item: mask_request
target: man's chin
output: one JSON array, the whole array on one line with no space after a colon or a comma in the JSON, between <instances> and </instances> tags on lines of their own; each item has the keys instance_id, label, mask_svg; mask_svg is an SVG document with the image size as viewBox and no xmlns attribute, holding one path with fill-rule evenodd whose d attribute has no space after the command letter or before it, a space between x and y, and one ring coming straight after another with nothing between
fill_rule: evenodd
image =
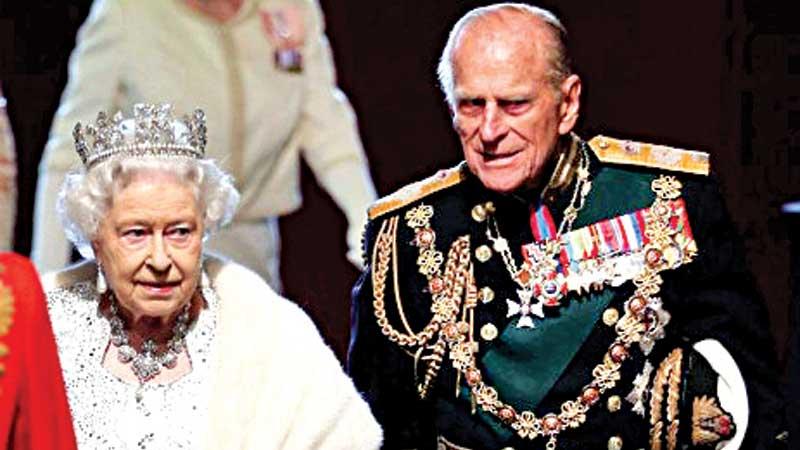
<instances>
[{"instance_id":1,"label":"man's chin","mask_svg":"<svg viewBox=\"0 0 800 450\"><path fill-rule=\"evenodd\" d=\"M484 186L489 190L503 194L513 193L523 186L524 182L516 177L478 176Z\"/></svg>"}]
</instances>

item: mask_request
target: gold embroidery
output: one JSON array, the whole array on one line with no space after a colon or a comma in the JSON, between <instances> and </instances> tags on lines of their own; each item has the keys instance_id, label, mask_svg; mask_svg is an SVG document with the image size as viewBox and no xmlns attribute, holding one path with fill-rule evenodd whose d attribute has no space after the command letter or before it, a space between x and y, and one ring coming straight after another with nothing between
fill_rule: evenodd
<instances>
[{"instance_id":1,"label":"gold embroidery","mask_svg":"<svg viewBox=\"0 0 800 450\"><path fill-rule=\"evenodd\" d=\"M710 170L709 155L703 152L679 149L666 146L615 139L603 136L597 136L587 142L599 159L604 162L635 165L656 168L678 171L703 175L708 175Z\"/></svg>"},{"instance_id":2,"label":"gold embroidery","mask_svg":"<svg viewBox=\"0 0 800 450\"><path fill-rule=\"evenodd\" d=\"M466 167L464 162L457 166L449 169L443 170L436 174L421 181L406 186L394 193L377 201L374 205L369 208L368 214L370 221L389 212L397 210L426 196L459 183L465 179L465 175Z\"/></svg>"},{"instance_id":3,"label":"gold embroidery","mask_svg":"<svg viewBox=\"0 0 800 450\"><path fill-rule=\"evenodd\" d=\"M628 357L628 348L633 344L649 345L663 336L663 328L670 316L661 309L660 300L656 298L662 282L659 272L690 262L695 253L691 251L684 252L680 261L673 265L666 264L660 256L666 246L675 245L673 237L679 232L670 228L670 221L676 214L668 204L680 194L680 183L672 177L661 177L653 182L653 190L659 195L647 215L645 232L649 240L647 251L654 252L634 280L635 292L626 303L625 314L616 325L617 339L612 343L601 364L597 365L592 372L594 379L585 389L594 392L603 393L613 388L620 377L621 363ZM520 437L529 439L548 437L547 448L554 450L559 433L567 428L576 428L585 422L587 409L596 402L596 395L581 395L574 401L564 402L560 414L548 414L538 419L532 411L516 412L513 407L501 401L496 390L484 383L474 355L472 353L469 363L460 365L478 405L485 411L494 415L515 430Z\"/></svg>"},{"instance_id":4,"label":"gold embroidery","mask_svg":"<svg viewBox=\"0 0 800 450\"><path fill-rule=\"evenodd\" d=\"M0 337L7 335L13 323L14 307L14 298L11 289L0 280ZM11 352L6 343L0 342L0 357L5 357ZM4 374L6 369L4 364L0 363L0 375ZM4 273L4 267L0 264L0 273Z\"/></svg>"},{"instance_id":5,"label":"gold embroidery","mask_svg":"<svg viewBox=\"0 0 800 450\"><path fill-rule=\"evenodd\" d=\"M705 445L714 444L725 438L729 437L733 428L731 418L718 406L715 398L706 396L697 397L693 400L691 437L693 445Z\"/></svg>"},{"instance_id":6,"label":"gold embroidery","mask_svg":"<svg viewBox=\"0 0 800 450\"><path fill-rule=\"evenodd\" d=\"M668 450L675 450L677 443L677 436L679 423L678 419L681 375L682 371L682 352L681 348L676 348L661 362L654 377L650 403L651 412L650 421L651 426L650 435L651 450L662 450L662 434L665 424L667 424L667 434L666 438ZM664 402L664 392L665 388L667 399L666 418L662 422L662 406Z\"/></svg>"},{"instance_id":7,"label":"gold embroidery","mask_svg":"<svg viewBox=\"0 0 800 450\"><path fill-rule=\"evenodd\" d=\"M383 334L403 347L418 347L417 356L427 350L432 354L421 358L429 361L424 383L418 384L419 395L425 398L430 382L437 376L443 356L449 347L449 356L458 373L458 379L464 378L476 405L486 412L495 416L526 439L547 438L546 448L555 450L558 434L568 428L577 428L586 421L586 413L602 394L613 388L619 380L621 364L628 356L630 346L638 343L647 355L653 343L664 336L664 327L669 320L669 314L664 310L658 297L662 280L659 272L690 262L697 252L693 242L685 243L688 248L678 254L678 259L668 261L663 255L666 248L677 245L675 240L680 231L672 228L669 222L679 215L672 202L679 197L681 185L674 177L660 177L651 184L657 198L645 216L645 233L648 239L644 268L632 279L636 290L625 303L624 314L614 326L617 336L600 363L592 370L593 380L575 400L564 402L559 413L551 413L538 418L533 411L516 412L513 407L500 400L496 389L486 384L477 365L477 344L472 336L473 324L472 316L478 297L472 273L469 236L463 236L453 243L446 259L444 277L439 276L440 270L435 263L425 264L432 298L433 318L420 333L400 333L389 324L384 307L384 291L390 260L398 258L394 245L398 218L394 216L384 221L378 234L372 260L375 316ZM406 216L410 226L416 230L415 244L421 251L435 251L428 214L413 210ZM437 342L433 346L423 347L437 333ZM662 426L659 421L653 425L660 431ZM677 402L673 412L677 418ZM392 276L398 277L396 267Z\"/></svg>"},{"instance_id":8,"label":"gold embroidery","mask_svg":"<svg viewBox=\"0 0 800 450\"><path fill-rule=\"evenodd\" d=\"M373 309L382 333L392 341L404 347L416 347L417 358L428 362L424 382L417 384L420 397L425 398L430 384L437 375L448 344L460 336L460 329L454 322L460 309L462 297L465 297L465 303L477 303L477 291L472 284L469 248L469 235L456 240L451 247L446 260L435 248L435 234L428 223L434 214L431 206L421 205L407 212L406 216L409 226L416 230L415 244L421 249L417 260L419 271L428 277L428 287L433 296L431 310L434 315L430 322L418 334L412 331L403 311L398 279L396 235L399 218L395 215L382 223L372 255ZM391 260L395 302L406 332L402 334L389 323L385 309L385 289ZM424 347L445 322L447 325L432 346ZM445 262L445 271L442 277L440 265ZM422 356L424 350L429 350L430 354Z\"/></svg>"}]
</instances>

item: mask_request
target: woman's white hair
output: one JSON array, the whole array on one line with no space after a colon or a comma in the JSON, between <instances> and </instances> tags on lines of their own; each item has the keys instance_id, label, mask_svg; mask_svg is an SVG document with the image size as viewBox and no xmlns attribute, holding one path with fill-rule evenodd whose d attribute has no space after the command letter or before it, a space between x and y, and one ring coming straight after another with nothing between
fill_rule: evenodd
<instances>
[{"instance_id":1,"label":"woman's white hair","mask_svg":"<svg viewBox=\"0 0 800 450\"><path fill-rule=\"evenodd\" d=\"M214 161L203 159L141 156L133 157L112 158L93 167L87 171L83 168L77 169L67 175L58 197L57 210L68 238L86 258L93 258L91 243L96 236L100 225L111 206L115 195L130 184L137 175L162 173L173 176L177 179L190 185L200 208L204 226L204 237L208 237L232 219L239 201L239 193L234 186L232 177L219 168Z\"/></svg>"},{"instance_id":2,"label":"woman's white hair","mask_svg":"<svg viewBox=\"0 0 800 450\"><path fill-rule=\"evenodd\" d=\"M501 12L512 12L537 18L545 23L549 30L552 38L550 45L546 46L547 56L550 64L549 77L551 84L557 91L561 82L572 73L571 60L568 50L567 41L567 30L555 14L545 9L527 4L511 2L507 3L500 3L473 9L460 18L453 27L440 57L437 69L437 73L440 87L445 95L447 102L451 107L455 106L453 63L453 52L463 30L470 24L480 18Z\"/></svg>"}]
</instances>

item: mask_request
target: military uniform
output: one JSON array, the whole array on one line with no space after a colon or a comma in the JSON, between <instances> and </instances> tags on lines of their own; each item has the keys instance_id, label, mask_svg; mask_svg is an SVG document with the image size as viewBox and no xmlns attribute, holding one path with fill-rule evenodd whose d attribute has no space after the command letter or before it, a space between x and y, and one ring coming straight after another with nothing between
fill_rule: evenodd
<instances>
[{"instance_id":1,"label":"military uniform","mask_svg":"<svg viewBox=\"0 0 800 450\"><path fill-rule=\"evenodd\" d=\"M552 448L570 449L713 448L722 441L742 442L736 428L748 429L744 448L763 448L771 443L779 425L779 399L771 390L774 372L767 318L744 267L742 251L714 183L709 180L707 154L601 137L585 142L574 136L572 146L562 154L546 189L508 196L488 190L463 164L405 188L373 205L365 237L365 272L354 290L352 342L348 361L350 373L385 430L385 448L453 449Z\"/></svg>"}]
</instances>

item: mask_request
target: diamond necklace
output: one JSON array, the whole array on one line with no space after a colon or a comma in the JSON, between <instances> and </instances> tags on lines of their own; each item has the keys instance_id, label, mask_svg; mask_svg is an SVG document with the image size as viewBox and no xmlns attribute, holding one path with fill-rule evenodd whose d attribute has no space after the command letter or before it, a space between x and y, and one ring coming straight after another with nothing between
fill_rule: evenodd
<instances>
[{"instance_id":1,"label":"diamond necklace","mask_svg":"<svg viewBox=\"0 0 800 450\"><path fill-rule=\"evenodd\" d=\"M131 363L131 367L141 385L150 380L160 373L163 367L171 369L177 365L178 357L185 347L185 337L188 331L190 301L184 306L183 310L178 316L173 327L173 335L168 342L165 350L157 353L157 345L151 337L143 342L141 351L137 351L130 343L118 310L116 299L112 294L110 309L111 342L117 349L119 361L124 364Z\"/></svg>"},{"instance_id":2,"label":"diamond necklace","mask_svg":"<svg viewBox=\"0 0 800 450\"><path fill-rule=\"evenodd\" d=\"M529 246L529 260L524 261L522 265L518 267L510 250L508 242L500 233L497 221L493 214L488 217L486 234L496 252L500 253L507 271L519 287L517 291L519 302L506 299L508 310L507 317L520 315L516 328L534 328L533 316L544 318L543 306L558 306L567 291L566 281L563 270L559 271L556 257L560 254L564 244L562 236L571 230L578 213L583 207L592 185L589 175L590 160L585 147L581 146L580 160L574 189L569 205L565 208L562 219L555 236L542 242ZM532 303L533 297L537 300Z\"/></svg>"}]
</instances>

